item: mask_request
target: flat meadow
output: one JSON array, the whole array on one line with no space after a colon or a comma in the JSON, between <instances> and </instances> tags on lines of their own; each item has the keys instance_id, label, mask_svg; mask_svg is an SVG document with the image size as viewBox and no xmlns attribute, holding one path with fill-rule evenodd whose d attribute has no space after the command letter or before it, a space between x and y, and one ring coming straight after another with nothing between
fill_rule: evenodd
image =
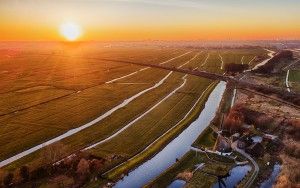
<instances>
[{"instance_id":1,"label":"flat meadow","mask_svg":"<svg viewBox=\"0 0 300 188\"><path fill-rule=\"evenodd\" d=\"M0 162L32 147L64 134L72 129L83 128L79 131L58 141L67 147L65 156L95 144L98 145L86 151L103 158L113 155L123 156L121 162L137 154L175 125L182 120L198 99L214 81L207 79L159 69L118 62L118 60L160 65L208 71L223 74L225 63L235 63L250 64L250 67L258 63L255 57L266 57L266 51L260 48L240 49L212 49L173 47L169 47L142 45L135 46L88 43L72 45L56 43L40 43L36 44L28 43L10 43L0 45L0 137ZM42 161L40 153L44 150L40 149L6 166L7 169L13 169L25 164L34 165L40 165ZM86 127L82 127L98 118L98 120ZM107 116L100 118L103 114L110 112ZM200 106L205 105L205 100L203 100ZM198 113L202 112L200 107Z\"/></svg>"}]
</instances>

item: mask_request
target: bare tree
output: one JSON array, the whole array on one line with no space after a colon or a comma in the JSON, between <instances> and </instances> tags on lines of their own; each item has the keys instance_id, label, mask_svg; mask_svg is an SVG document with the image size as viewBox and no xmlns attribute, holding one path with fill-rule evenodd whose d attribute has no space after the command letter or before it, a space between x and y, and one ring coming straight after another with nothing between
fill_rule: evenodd
<instances>
[{"instance_id":1,"label":"bare tree","mask_svg":"<svg viewBox=\"0 0 300 188\"><path fill-rule=\"evenodd\" d=\"M5 187L11 187L13 182L14 175L12 173L8 173L4 178L3 183Z\"/></svg>"},{"instance_id":2,"label":"bare tree","mask_svg":"<svg viewBox=\"0 0 300 188\"><path fill-rule=\"evenodd\" d=\"M76 172L80 175L86 175L90 173L89 164L89 163L86 159L82 158L78 164L77 166L77 170Z\"/></svg>"},{"instance_id":3,"label":"bare tree","mask_svg":"<svg viewBox=\"0 0 300 188\"><path fill-rule=\"evenodd\" d=\"M5 174L4 170L0 169L0 188L2 184L4 179Z\"/></svg>"},{"instance_id":4,"label":"bare tree","mask_svg":"<svg viewBox=\"0 0 300 188\"><path fill-rule=\"evenodd\" d=\"M244 115L240 112L236 111L233 109L231 109L229 113L226 117L224 123L224 128L226 129L232 134L239 131L244 122Z\"/></svg>"},{"instance_id":5,"label":"bare tree","mask_svg":"<svg viewBox=\"0 0 300 188\"><path fill-rule=\"evenodd\" d=\"M19 173L21 177L23 182L27 182L29 179L29 168L26 166L22 166L19 171Z\"/></svg>"}]
</instances>

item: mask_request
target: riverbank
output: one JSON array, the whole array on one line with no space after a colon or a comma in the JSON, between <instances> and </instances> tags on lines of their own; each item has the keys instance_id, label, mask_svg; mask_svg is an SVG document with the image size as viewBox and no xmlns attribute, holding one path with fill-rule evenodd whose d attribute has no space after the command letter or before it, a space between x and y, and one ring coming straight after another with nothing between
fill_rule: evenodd
<instances>
[{"instance_id":1,"label":"riverbank","mask_svg":"<svg viewBox=\"0 0 300 188\"><path fill-rule=\"evenodd\" d=\"M211 93L205 103L205 106L201 112L199 116L196 116L195 120L177 136L152 158L136 168L132 171L115 185L115 187L140 187L146 184L150 181L158 176L174 163L177 159L182 157L182 156L189 151L191 145L196 139L203 130L207 127L209 123L214 117L222 97L222 95L225 89L225 82L220 82ZM204 106L204 104L200 105ZM201 99L198 100L201 101Z\"/></svg>"},{"instance_id":2,"label":"riverbank","mask_svg":"<svg viewBox=\"0 0 300 188\"><path fill-rule=\"evenodd\" d=\"M208 187L213 185L217 180L216 176L209 175L204 172L206 172L222 176L226 175L233 167L235 165L233 160L226 157L223 157L213 153L206 153L196 152L191 150L181 158L173 165L170 167L163 173L154 180L148 183L146 187L166 187L171 184L175 181L179 179L184 180L187 186L195 187ZM217 136L212 127L220 127L224 114L226 114L230 108L231 103L234 89L232 85L227 85L223 95L219 106L217 112L215 116L208 127L200 134L192 146L198 148L206 148L208 149L213 147L217 138ZM194 166L200 164L204 164L204 167L193 172L196 167ZM182 174L191 174L186 178L182 177Z\"/></svg>"},{"instance_id":3,"label":"riverbank","mask_svg":"<svg viewBox=\"0 0 300 188\"><path fill-rule=\"evenodd\" d=\"M142 162L145 161L157 153L175 137L192 122L196 119L199 114L204 107L204 104L210 94L215 87L216 87L217 83L216 82L212 84L208 87L208 88L199 99L200 99L196 104L195 109L192 109L192 112L184 119L176 125L163 135L157 139L154 143L150 145L146 148L140 153L130 159L129 160L104 174L104 176L108 178L109 179L115 179L120 175L125 172L127 172L131 169L135 168L137 166Z\"/></svg>"},{"instance_id":4,"label":"riverbank","mask_svg":"<svg viewBox=\"0 0 300 188\"><path fill-rule=\"evenodd\" d=\"M130 170L135 168L144 161L146 161L150 158L155 155L181 132L197 118L202 111L204 107L205 102L215 88L218 83L213 83L205 90L199 98L192 109L188 113L184 118L168 131L164 134L156 139L153 143L148 146L141 152L134 156L128 160L118 165L115 162L114 165L115 167L110 170L106 171L102 176L104 178L99 181L90 183L88 187L95 187L106 184L109 181L115 181L129 172Z\"/></svg>"},{"instance_id":5,"label":"riverbank","mask_svg":"<svg viewBox=\"0 0 300 188\"><path fill-rule=\"evenodd\" d=\"M229 160L226 158L220 158L220 155L210 153L206 155L207 154L196 152L191 150L186 154L177 162L166 171L153 181L149 183L146 187L148 188L153 187L166 187L174 181L179 180L185 180L187 187L210 187L217 182L217 178L215 176L219 175L222 176L226 175L234 165L234 162ZM197 166L195 166L200 164L204 164L203 168L196 170ZM213 174L209 176L207 173ZM210 159L214 159L214 163L212 160Z\"/></svg>"}]
</instances>

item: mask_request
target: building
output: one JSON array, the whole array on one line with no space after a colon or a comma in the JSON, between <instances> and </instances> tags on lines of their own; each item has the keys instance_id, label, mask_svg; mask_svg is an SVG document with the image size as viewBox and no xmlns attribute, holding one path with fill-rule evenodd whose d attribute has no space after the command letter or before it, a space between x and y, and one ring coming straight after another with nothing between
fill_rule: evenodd
<instances>
[{"instance_id":1,"label":"building","mask_svg":"<svg viewBox=\"0 0 300 188\"><path fill-rule=\"evenodd\" d=\"M245 151L251 155L255 157L260 157L264 155L264 148L262 144L260 143L253 143L253 144L248 147L247 147Z\"/></svg>"}]
</instances>

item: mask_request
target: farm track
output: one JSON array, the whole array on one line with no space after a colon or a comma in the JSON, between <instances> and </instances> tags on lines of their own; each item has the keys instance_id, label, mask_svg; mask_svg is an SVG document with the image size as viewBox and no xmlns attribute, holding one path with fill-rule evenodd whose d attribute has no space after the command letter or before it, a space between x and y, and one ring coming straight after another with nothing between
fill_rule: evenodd
<instances>
[{"instance_id":1,"label":"farm track","mask_svg":"<svg viewBox=\"0 0 300 188\"><path fill-rule=\"evenodd\" d=\"M126 78L130 76L134 75L138 73L146 70L150 68L151 67L145 67L147 68L143 68L137 71L133 72L121 77L113 79L109 81L105 82L106 83L112 83L121 79ZM159 64L163 65L161 64L165 64L174 60L190 53L192 52L190 51L185 53L184 53L178 56L172 58L163 62L159 63Z\"/></svg>"},{"instance_id":2,"label":"farm track","mask_svg":"<svg viewBox=\"0 0 300 188\"><path fill-rule=\"evenodd\" d=\"M166 100L172 96L176 93L178 93L177 90L181 88L176 87L178 89L174 88L173 92L170 93L166 96L160 100L153 106L145 112L134 119L129 123L126 124L124 128L124 125L123 128L115 133L106 138L104 138L98 142L88 147L84 147L81 149L79 150L85 150L90 149L110 140L117 136L130 127L139 120L143 118L147 114L151 112ZM189 63L190 63L201 53L198 53L192 58L185 63L179 66L180 67L181 67L188 64ZM76 152L69 155L70 156L75 155ZM168 114L172 109L171 107L171 109L165 114ZM179 100L181 101L183 98ZM185 78L186 76L182 77ZM182 85L181 87L183 87ZM88 134L87 132L86 134ZM174 91L175 90L177 91Z\"/></svg>"},{"instance_id":3,"label":"farm track","mask_svg":"<svg viewBox=\"0 0 300 188\"><path fill-rule=\"evenodd\" d=\"M289 78L290 70L288 70L286 74L285 85L286 83L287 91L290 92L291 92L289 84Z\"/></svg>"},{"instance_id":4,"label":"farm track","mask_svg":"<svg viewBox=\"0 0 300 188\"><path fill-rule=\"evenodd\" d=\"M184 86L187 80L186 79L187 74L181 78L184 80L183 84L182 84L169 93L169 94L159 101L149 109L145 112L129 123L112 135L92 145L85 148L83 149L86 150L87 150L95 147L105 142L106 142L115 137L125 130L126 129L132 125L140 119L146 115L158 106L163 102L169 98L173 95L180 89ZM186 65L195 59L201 53L197 53L195 56L183 64L177 67L180 68ZM173 72L172 70L168 75L172 74Z\"/></svg>"},{"instance_id":5,"label":"farm track","mask_svg":"<svg viewBox=\"0 0 300 188\"><path fill-rule=\"evenodd\" d=\"M87 128L91 126L105 118L112 114L115 111L125 106L132 101L143 94L159 86L169 77L172 72L171 70L171 72L156 84L153 86L140 92L137 94L125 100L120 104L112 109L108 111L99 117L88 123L79 127L72 129L61 135L31 148L24 151L7 159L0 162L0 167L2 167L15 161L36 151L46 146L63 139L75 134L81 131L82 130Z\"/></svg>"},{"instance_id":6,"label":"farm track","mask_svg":"<svg viewBox=\"0 0 300 188\"><path fill-rule=\"evenodd\" d=\"M50 100L44 101L40 103L35 104L24 108L22 108L5 113L0 114L0 117L8 115L17 113L21 111L25 110L50 102L67 97L75 94L76 95L77 93L78 92L73 90L74 92L58 97L54 98ZM142 71L149 69L149 67L145 67L147 68L143 68L137 71L133 72L121 77L113 79L109 81L105 82L106 84L116 82L114 81L120 80L124 78L126 78L135 74ZM172 58L161 63L159 64L164 64L183 56L188 54L192 52L190 51L185 53L184 53L178 56ZM94 85L81 90L81 92L86 90L105 84L103 83L99 83L101 84ZM47 56L44 61L50 57L48 56ZM62 88L63 90L67 90L68 89ZM69 57L67 56L61 56L64 57ZM88 59L92 59L90 58L85 58ZM91 73L86 73L89 74Z\"/></svg>"},{"instance_id":7,"label":"farm track","mask_svg":"<svg viewBox=\"0 0 300 188\"><path fill-rule=\"evenodd\" d=\"M275 56L274 55L276 52L273 51L268 49L264 49L269 52L268 54L269 58L256 65L252 70L256 70L257 69L261 66L265 64L271 59Z\"/></svg>"},{"instance_id":8,"label":"farm track","mask_svg":"<svg viewBox=\"0 0 300 188\"><path fill-rule=\"evenodd\" d=\"M107 138L100 141L92 145L85 148L84 150L87 150L95 147L101 144L110 140L118 135L126 129L131 126L136 122L145 116L154 109L158 106L163 102L169 98L173 95L180 89L185 85L187 80L183 77L186 77L184 76L181 78L183 79L183 83L178 87L176 88L172 91L165 97L162 99L157 103L145 112L135 119L129 123L112 135ZM173 73L174 72L170 72L169 74Z\"/></svg>"},{"instance_id":9,"label":"farm track","mask_svg":"<svg viewBox=\"0 0 300 188\"><path fill-rule=\"evenodd\" d=\"M219 57L221 62L220 69L223 70L224 68L224 63L223 58L219 53Z\"/></svg>"}]
</instances>

